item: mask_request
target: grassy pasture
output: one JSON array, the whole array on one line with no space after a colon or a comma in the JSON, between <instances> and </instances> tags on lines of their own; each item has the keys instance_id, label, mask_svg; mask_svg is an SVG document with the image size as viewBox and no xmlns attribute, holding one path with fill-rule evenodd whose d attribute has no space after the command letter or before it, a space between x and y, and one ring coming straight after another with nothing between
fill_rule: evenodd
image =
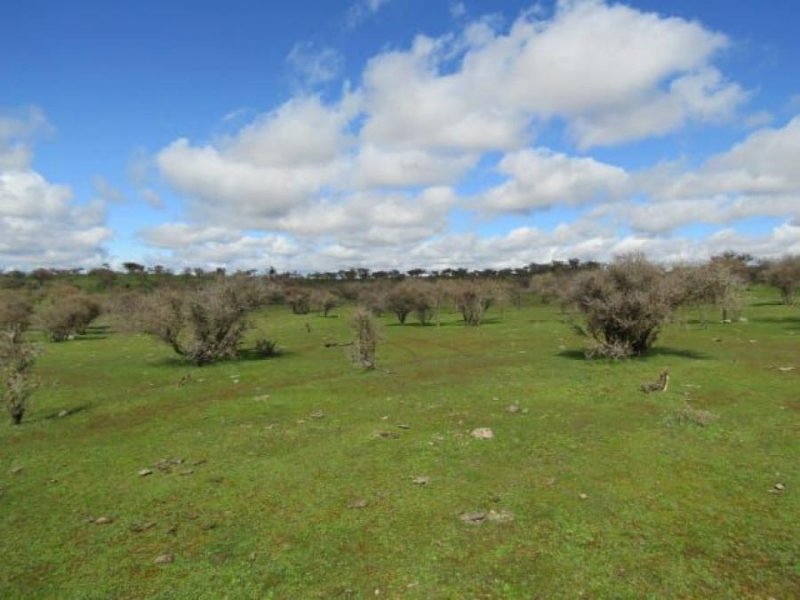
<instances>
[{"instance_id":1,"label":"grassy pasture","mask_svg":"<svg viewBox=\"0 0 800 600\"><path fill-rule=\"evenodd\" d=\"M102 324L77 341L48 345L37 370L41 386L21 427L0 426L0 598L774 598L800 598L800 309L775 305L772 294L762 290L750 297L742 324L701 323L691 314L666 329L650 357L618 363L583 360L584 339L578 336L555 307L537 305L491 313L482 328L463 328L455 314L446 314L441 327L399 326L383 317L378 371L364 373L350 367L344 347L324 348L325 341L348 341L347 307L335 318L292 315L283 307L258 314L251 337L274 337L285 352L273 360L245 359L197 369L175 361L168 348L146 337L119 334ZM491 510L513 512L512 522L463 523L460 513ZM672 377L667 393L644 395L638 388L668 366ZM713 412L719 419L704 426L680 416L687 402L694 409ZM473 439L470 430L490 426L494 440ZM175 556L171 564L153 564L164 553ZM183 459L159 470L158 460ZM427 486L413 483L416 476L430 477ZM516 415L505 410L513 403L524 409ZM107 525L88 522L102 516L112 519Z\"/></svg>"}]
</instances>

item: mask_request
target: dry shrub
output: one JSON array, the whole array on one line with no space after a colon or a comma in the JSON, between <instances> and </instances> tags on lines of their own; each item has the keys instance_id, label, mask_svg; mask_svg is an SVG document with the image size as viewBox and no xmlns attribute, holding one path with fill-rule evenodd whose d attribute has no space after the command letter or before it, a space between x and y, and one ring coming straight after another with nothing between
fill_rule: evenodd
<instances>
[{"instance_id":1,"label":"dry shrub","mask_svg":"<svg viewBox=\"0 0 800 600\"><path fill-rule=\"evenodd\" d=\"M696 267L685 267L675 269L672 274L676 289L681 285L683 289L683 301L689 304L700 305L711 305L720 309L722 322L729 321L731 317L739 312L743 303L743 295L745 287L744 280L727 263L720 261L713 261L708 264Z\"/></svg>"},{"instance_id":2,"label":"dry shrub","mask_svg":"<svg viewBox=\"0 0 800 600\"><path fill-rule=\"evenodd\" d=\"M376 367L376 350L379 336L376 321L370 310L363 307L358 307L351 318L351 325L355 334L354 340L350 348L351 352L351 361L357 366L369 371Z\"/></svg>"},{"instance_id":3,"label":"dry shrub","mask_svg":"<svg viewBox=\"0 0 800 600\"><path fill-rule=\"evenodd\" d=\"M31 374L37 354L36 348L24 339L20 330L11 328L0 331L0 385L2 385L2 398L9 412L13 424L17 425L21 422L27 407L27 402L35 387L32 381Z\"/></svg>"},{"instance_id":4,"label":"dry shrub","mask_svg":"<svg viewBox=\"0 0 800 600\"><path fill-rule=\"evenodd\" d=\"M37 324L45 333L50 341L61 342L69 339L76 335L83 335L92 321L100 315L101 309L98 303L81 291L74 288L64 286L54 290L49 300L40 305L36 315Z\"/></svg>"},{"instance_id":5,"label":"dry shrub","mask_svg":"<svg viewBox=\"0 0 800 600\"><path fill-rule=\"evenodd\" d=\"M0 327L4 330L15 330L21 332L26 330L30 324L33 307L31 302L27 295L19 291L13 290L0 290Z\"/></svg>"},{"instance_id":6,"label":"dry shrub","mask_svg":"<svg viewBox=\"0 0 800 600\"><path fill-rule=\"evenodd\" d=\"M325 289L316 289L311 293L310 302L324 317L328 317L331 310L332 310L339 305L341 301L339 296L331 290Z\"/></svg>"},{"instance_id":7,"label":"dry shrub","mask_svg":"<svg viewBox=\"0 0 800 600\"><path fill-rule=\"evenodd\" d=\"M493 304L502 299L502 288L493 281L475 281L454 283L450 290L456 309L461 313L464 323L470 326L479 326L483 321L488 310Z\"/></svg>"},{"instance_id":8,"label":"dry shrub","mask_svg":"<svg viewBox=\"0 0 800 600\"><path fill-rule=\"evenodd\" d=\"M764 279L771 285L777 287L780 292L783 303L787 305L794 304L796 291L800 285L800 256L787 256L779 260L769 264L764 272Z\"/></svg>"},{"instance_id":9,"label":"dry shrub","mask_svg":"<svg viewBox=\"0 0 800 600\"><path fill-rule=\"evenodd\" d=\"M311 303L311 290L301 287L290 287L285 290L285 299L291 308L294 315L295 314L302 315L310 313Z\"/></svg>"},{"instance_id":10,"label":"dry shrub","mask_svg":"<svg viewBox=\"0 0 800 600\"><path fill-rule=\"evenodd\" d=\"M587 330L597 343L590 351L590 355L617 358L644 354L656 340L663 324L668 319L681 297L662 270L648 261L641 255L629 255L616 259L609 267L580 275L576 280L573 292L576 305L585 314L587 321Z\"/></svg>"},{"instance_id":11,"label":"dry shrub","mask_svg":"<svg viewBox=\"0 0 800 600\"><path fill-rule=\"evenodd\" d=\"M173 290L162 290L151 295L143 305L139 318L141 329L166 343L177 353L199 367L221 360L236 358L239 345L247 328L246 313L254 307L254 299L249 290L232 281L221 280L202 288L180 292Z\"/></svg>"},{"instance_id":12,"label":"dry shrub","mask_svg":"<svg viewBox=\"0 0 800 600\"><path fill-rule=\"evenodd\" d=\"M407 317L415 308L419 302L419 294L413 281L398 283L390 289L385 296L384 303L385 308L396 316L400 324L405 324Z\"/></svg>"}]
</instances>

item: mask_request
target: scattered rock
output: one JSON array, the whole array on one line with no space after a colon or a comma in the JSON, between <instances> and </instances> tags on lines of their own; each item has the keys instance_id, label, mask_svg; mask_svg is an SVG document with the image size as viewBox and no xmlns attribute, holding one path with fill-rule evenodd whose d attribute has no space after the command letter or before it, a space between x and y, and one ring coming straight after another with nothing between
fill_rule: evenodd
<instances>
[{"instance_id":1,"label":"scattered rock","mask_svg":"<svg viewBox=\"0 0 800 600\"><path fill-rule=\"evenodd\" d=\"M789 366L785 367L778 367L777 370L781 372L789 372L795 369L795 367L793 366Z\"/></svg>"},{"instance_id":2,"label":"scattered rock","mask_svg":"<svg viewBox=\"0 0 800 600\"><path fill-rule=\"evenodd\" d=\"M143 523L139 524L139 523L131 525L129 528L130 531L136 533L140 533L151 529L156 526L156 522L151 521Z\"/></svg>"},{"instance_id":3,"label":"scattered rock","mask_svg":"<svg viewBox=\"0 0 800 600\"><path fill-rule=\"evenodd\" d=\"M511 414L518 414L522 412L522 410L520 406L516 404L511 404L506 408L506 412L510 413Z\"/></svg>"},{"instance_id":4,"label":"scattered rock","mask_svg":"<svg viewBox=\"0 0 800 600\"><path fill-rule=\"evenodd\" d=\"M719 343L723 341L722 338L716 337L718 338L713 338L713 341Z\"/></svg>"},{"instance_id":5,"label":"scattered rock","mask_svg":"<svg viewBox=\"0 0 800 600\"><path fill-rule=\"evenodd\" d=\"M466 512L461 514L460 517L461 521L467 524L477 525L483 523L487 517L487 513L484 511L476 511L474 512Z\"/></svg>"},{"instance_id":6,"label":"scattered rock","mask_svg":"<svg viewBox=\"0 0 800 600\"><path fill-rule=\"evenodd\" d=\"M146 468L139 471L138 470L138 475L143 477L151 475L154 472L150 469Z\"/></svg>"},{"instance_id":7,"label":"scattered rock","mask_svg":"<svg viewBox=\"0 0 800 600\"><path fill-rule=\"evenodd\" d=\"M586 500L588 499L588 495L584 493L580 493L579 495L579 499L582 500Z\"/></svg>"},{"instance_id":8,"label":"scattered rock","mask_svg":"<svg viewBox=\"0 0 800 600\"><path fill-rule=\"evenodd\" d=\"M174 562L174 556L172 553L169 553L158 556L154 561L154 564L159 565L170 564Z\"/></svg>"},{"instance_id":9,"label":"scattered rock","mask_svg":"<svg viewBox=\"0 0 800 600\"><path fill-rule=\"evenodd\" d=\"M12 475L17 475L23 472L25 468L21 466L17 466L10 469L9 473Z\"/></svg>"},{"instance_id":10,"label":"scattered rock","mask_svg":"<svg viewBox=\"0 0 800 600\"><path fill-rule=\"evenodd\" d=\"M412 482L413 484L422 486L427 485L430 483L430 477L426 476L416 476L412 478Z\"/></svg>"},{"instance_id":11,"label":"scattered rock","mask_svg":"<svg viewBox=\"0 0 800 600\"><path fill-rule=\"evenodd\" d=\"M396 439L399 437L397 433L393 432L385 431L375 431L372 435L373 438L380 439Z\"/></svg>"},{"instance_id":12,"label":"scattered rock","mask_svg":"<svg viewBox=\"0 0 800 600\"><path fill-rule=\"evenodd\" d=\"M411 429L411 426L408 424L398 424L397 426L398 428L406 430Z\"/></svg>"},{"instance_id":13,"label":"scattered rock","mask_svg":"<svg viewBox=\"0 0 800 600\"><path fill-rule=\"evenodd\" d=\"M490 510L486 518L491 522L504 523L513 521L514 517L513 513L504 509L498 511Z\"/></svg>"},{"instance_id":14,"label":"scattered rock","mask_svg":"<svg viewBox=\"0 0 800 600\"><path fill-rule=\"evenodd\" d=\"M203 464L207 463L207 460L205 459L200 459L193 462L192 465L195 466L203 465Z\"/></svg>"},{"instance_id":15,"label":"scattered rock","mask_svg":"<svg viewBox=\"0 0 800 600\"><path fill-rule=\"evenodd\" d=\"M99 525L103 525L110 524L114 522L114 519L111 517L105 516L101 516L97 518L93 520L93 523Z\"/></svg>"},{"instance_id":16,"label":"scattered rock","mask_svg":"<svg viewBox=\"0 0 800 600\"><path fill-rule=\"evenodd\" d=\"M65 417L69 415L69 411L67 410L62 410L56 415L60 418L61 418Z\"/></svg>"},{"instance_id":17,"label":"scattered rock","mask_svg":"<svg viewBox=\"0 0 800 600\"><path fill-rule=\"evenodd\" d=\"M310 417L313 419L321 419L325 418L325 413L322 411L316 411L312 413L311 413Z\"/></svg>"},{"instance_id":18,"label":"scattered rock","mask_svg":"<svg viewBox=\"0 0 800 600\"><path fill-rule=\"evenodd\" d=\"M362 509L368 507L369 503L366 499L358 498L351 501L348 505L349 508L354 509Z\"/></svg>"},{"instance_id":19,"label":"scattered rock","mask_svg":"<svg viewBox=\"0 0 800 600\"><path fill-rule=\"evenodd\" d=\"M190 475L194 473L195 472L191 469L184 469L179 472L179 475L184 476Z\"/></svg>"},{"instance_id":20,"label":"scattered rock","mask_svg":"<svg viewBox=\"0 0 800 600\"><path fill-rule=\"evenodd\" d=\"M781 492L785 490L785 485L782 483L777 483L773 486L775 490Z\"/></svg>"},{"instance_id":21,"label":"scattered rock","mask_svg":"<svg viewBox=\"0 0 800 600\"><path fill-rule=\"evenodd\" d=\"M482 440L494 439L495 436L491 428L481 427L483 428L477 428L471 431L471 436L477 439L484 439Z\"/></svg>"}]
</instances>

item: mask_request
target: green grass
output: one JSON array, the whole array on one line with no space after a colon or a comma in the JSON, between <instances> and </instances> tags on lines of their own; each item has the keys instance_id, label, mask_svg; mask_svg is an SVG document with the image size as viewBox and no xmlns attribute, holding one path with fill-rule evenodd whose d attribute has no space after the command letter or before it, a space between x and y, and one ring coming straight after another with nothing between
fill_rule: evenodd
<instances>
[{"instance_id":1,"label":"green grass","mask_svg":"<svg viewBox=\"0 0 800 600\"><path fill-rule=\"evenodd\" d=\"M344 348L324 348L324 342L350 339L345 308L340 318L302 317L276 308L259 315L249 343L262 336L276 339L285 353L270 360L245 360L196 369L175 361L167 348L146 337L123 335L101 327L85 338L48 346L37 367L41 384L22 427L0 427L0 598L732 598L800 598L800 363L800 310L773 304L762 290L745 309L748 322L726 325L688 321L667 327L650 357L618 363L582 359L585 343L552 307L536 306L491 313L489 323L473 330L447 314L441 327L397 326L385 317L377 371L365 373L350 367ZM462 524L460 512L492 509L512 511L513 523ZM706 427L676 418L685 402L720 418ZM644 395L638 388L668 366L672 377L667 393ZM151 466L161 459L181 457L185 461L167 474ZM468 433L476 427L492 427L495 440L475 440ZM155 565L155 557L173 552L173 564ZM113 517L111 525L86 523L99 515ZM418 474L431 477L427 487L411 483ZM504 409L515 402L527 412L512 415ZM369 501L365 509L348 507L356 498ZM139 533L131 529L150 521L156 525ZM769 493L778 481L786 485L784 492Z\"/></svg>"}]
</instances>

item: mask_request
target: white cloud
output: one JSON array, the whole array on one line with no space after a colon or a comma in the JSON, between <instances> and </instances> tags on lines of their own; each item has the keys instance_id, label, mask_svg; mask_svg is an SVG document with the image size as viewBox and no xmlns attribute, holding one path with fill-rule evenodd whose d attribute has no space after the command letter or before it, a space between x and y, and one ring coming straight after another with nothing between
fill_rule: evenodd
<instances>
[{"instance_id":1,"label":"white cloud","mask_svg":"<svg viewBox=\"0 0 800 600\"><path fill-rule=\"evenodd\" d=\"M342 54L333 48L328 46L317 47L313 42L297 42L287 56L286 61L294 71L303 86L315 87L329 82L337 78L342 72L344 65L344 58Z\"/></svg>"},{"instance_id":2,"label":"white cloud","mask_svg":"<svg viewBox=\"0 0 800 600\"><path fill-rule=\"evenodd\" d=\"M572 157L540 148L523 150L505 155L499 164L498 170L511 177L508 181L487 191L478 201L477 206L483 210L521 212L557 205L576 205L618 194L625 188L629 177L623 169L588 158Z\"/></svg>"},{"instance_id":3,"label":"white cloud","mask_svg":"<svg viewBox=\"0 0 800 600\"><path fill-rule=\"evenodd\" d=\"M389 0L356 0L348 9L345 16L346 26L351 29L356 28L380 10L384 6L388 4Z\"/></svg>"}]
</instances>

